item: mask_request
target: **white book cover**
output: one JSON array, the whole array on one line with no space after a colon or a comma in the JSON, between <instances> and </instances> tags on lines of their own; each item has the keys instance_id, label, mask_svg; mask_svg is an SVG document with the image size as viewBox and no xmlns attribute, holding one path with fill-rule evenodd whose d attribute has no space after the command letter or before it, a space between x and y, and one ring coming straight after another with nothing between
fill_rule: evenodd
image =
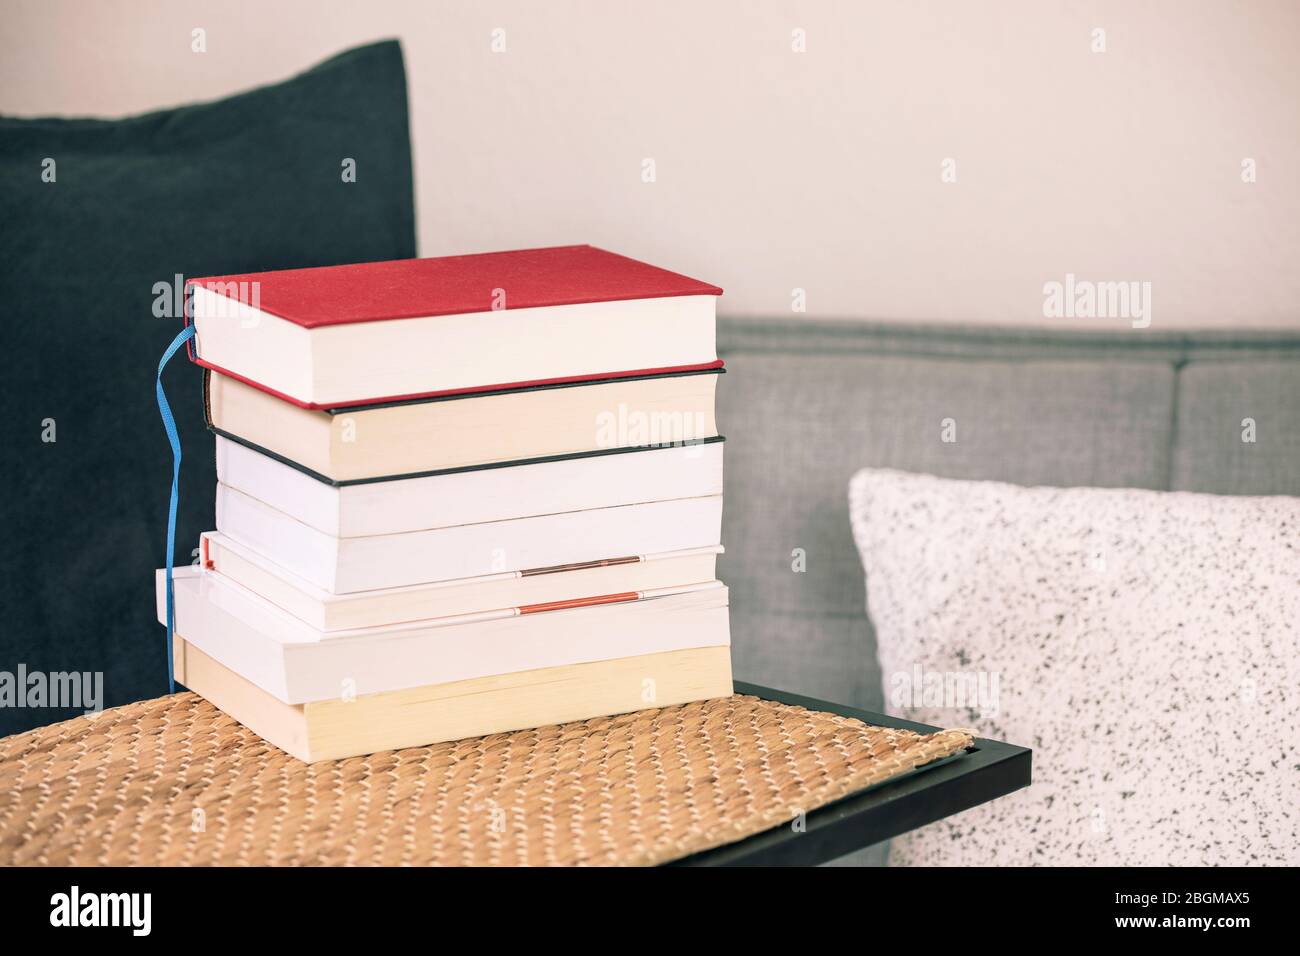
<instances>
[{"instance_id":1,"label":"white book cover","mask_svg":"<svg viewBox=\"0 0 1300 956\"><path fill-rule=\"evenodd\" d=\"M333 485L242 444L217 435L216 464L219 481L326 534L345 538L392 534L666 500L713 496L723 492L723 442L717 441L656 448L621 449L603 453L531 463L470 468L417 477Z\"/></svg>"},{"instance_id":2,"label":"white book cover","mask_svg":"<svg viewBox=\"0 0 1300 956\"><path fill-rule=\"evenodd\" d=\"M229 486L219 483L216 506L216 529L295 575L328 592L338 594L418 584L600 559L611 556L675 551L718 546L721 542L722 496L678 499L393 534L343 538L328 534Z\"/></svg>"},{"instance_id":3,"label":"white book cover","mask_svg":"<svg viewBox=\"0 0 1300 956\"><path fill-rule=\"evenodd\" d=\"M328 633L319 632L276 606L222 576L192 567L174 571L175 633L217 661L287 704L301 704L565 665L730 644L726 588L718 581L636 601L458 623L455 619ZM157 613L161 624L167 619L165 570L156 572Z\"/></svg>"}]
</instances>

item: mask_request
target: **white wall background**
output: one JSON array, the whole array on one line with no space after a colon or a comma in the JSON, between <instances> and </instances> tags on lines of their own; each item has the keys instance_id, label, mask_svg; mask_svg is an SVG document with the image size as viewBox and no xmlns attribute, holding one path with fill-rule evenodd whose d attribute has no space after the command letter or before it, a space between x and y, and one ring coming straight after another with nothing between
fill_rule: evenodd
<instances>
[{"instance_id":1,"label":"white wall background","mask_svg":"<svg viewBox=\"0 0 1300 956\"><path fill-rule=\"evenodd\" d=\"M588 241L716 282L728 290L721 307L730 314L790 314L792 288L806 289L808 316L1046 325L1042 284L1071 272L1082 279L1150 281L1154 328L1206 326L1300 327L1300 3L1173 0L870 2L827 0L656 0L652 2L445 0L241 0L4 0L0 38L0 111L22 115L121 115L225 94L288 76L351 44L400 36L408 61L421 255ZM191 53L191 29L207 29L207 53ZM657 182L641 182L642 160L655 159ZM943 159L956 160L957 182L941 182ZM506 52L491 52L491 32L505 29ZM1245 157L1257 163L1257 182L1241 181ZM806 30L806 53L791 51L795 28ZM1090 51L1096 27L1105 29L1106 52ZM1080 325L1129 327L1124 320L1089 320Z\"/></svg>"}]
</instances>

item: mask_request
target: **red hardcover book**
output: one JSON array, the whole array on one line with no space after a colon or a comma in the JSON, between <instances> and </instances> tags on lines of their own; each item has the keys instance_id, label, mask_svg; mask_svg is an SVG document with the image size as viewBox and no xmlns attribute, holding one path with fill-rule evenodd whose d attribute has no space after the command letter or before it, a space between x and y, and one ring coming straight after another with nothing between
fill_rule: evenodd
<instances>
[{"instance_id":1,"label":"red hardcover book","mask_svg":"<svg viewBox=\"0 0 1300 956\"><path fill-rule=\"evenodd\" d=\"M328 408L721 367L713 337L718 287L587 245L373 263L201 278L187 282L188 310L197 328L191 359L306 408Z\"/></svg>"}]
</instances>

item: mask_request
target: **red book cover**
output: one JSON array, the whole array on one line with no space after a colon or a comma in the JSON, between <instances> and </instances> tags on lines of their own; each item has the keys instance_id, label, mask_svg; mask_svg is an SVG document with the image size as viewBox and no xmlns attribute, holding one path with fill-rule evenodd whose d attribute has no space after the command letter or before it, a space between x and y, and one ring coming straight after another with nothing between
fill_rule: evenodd
<instances>
[{"instance_id":1,"label":"red book cover","mask_svg":"<svg viewBox=\"0 0 1300 956\"><path fill-rule=\"evenodd\" d=\"M588 245L574 245L502 252L378 262L195 278L186 282L186 290L197 285L219 294L231 295L267 313L306 328L410 318L648 298L723 294L716 286ZM610 371L578 377L542 379L411 395L392 395L332 405L306 403L198 357L191 342L186 349L191 360L304 408L323 408L446 398L471 394L718 369L723 367L722 359L702 365Z\"/></svg>"},{"instance_id":2,"label":"red book cover","mask_svg":"<svg viewBox=\"0 0 1300 956\"><path fill-rule=\"evenodd\" d=\"M223 288L251 288L257 282L259 309L306 328L407 318L485 312L498 308L517 309L648 298L722 294L718 287L588 245L577 245L493 253L379 262L199 278L186 282L221 293Z\"/></svg>"}]
</instances>

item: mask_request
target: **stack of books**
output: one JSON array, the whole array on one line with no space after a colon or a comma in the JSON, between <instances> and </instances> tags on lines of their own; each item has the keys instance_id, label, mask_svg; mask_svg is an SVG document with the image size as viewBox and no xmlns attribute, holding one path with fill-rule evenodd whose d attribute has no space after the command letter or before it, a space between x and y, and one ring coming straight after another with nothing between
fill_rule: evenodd
<instances>
[{"instance_id":1,"label":"stack of books","mask_svg":"<svg viewBox=\"0 0 1300 956\"><path fill-rule=\"evenodd\" d=\"M275 745L306 761L330 759L726 696L731 688L727 590L715 577L722 509L723 445L714 421L714 390L723 370L715 349L716 287L588 245L196 279L186 285L196 344L189 357L206 368L205 405L217 448L216 531L202 535L198 566L174 572L174 666L176 679ZM159 620L166 624L165 570L157 578Z\"/></svg>"}]
</instances>

